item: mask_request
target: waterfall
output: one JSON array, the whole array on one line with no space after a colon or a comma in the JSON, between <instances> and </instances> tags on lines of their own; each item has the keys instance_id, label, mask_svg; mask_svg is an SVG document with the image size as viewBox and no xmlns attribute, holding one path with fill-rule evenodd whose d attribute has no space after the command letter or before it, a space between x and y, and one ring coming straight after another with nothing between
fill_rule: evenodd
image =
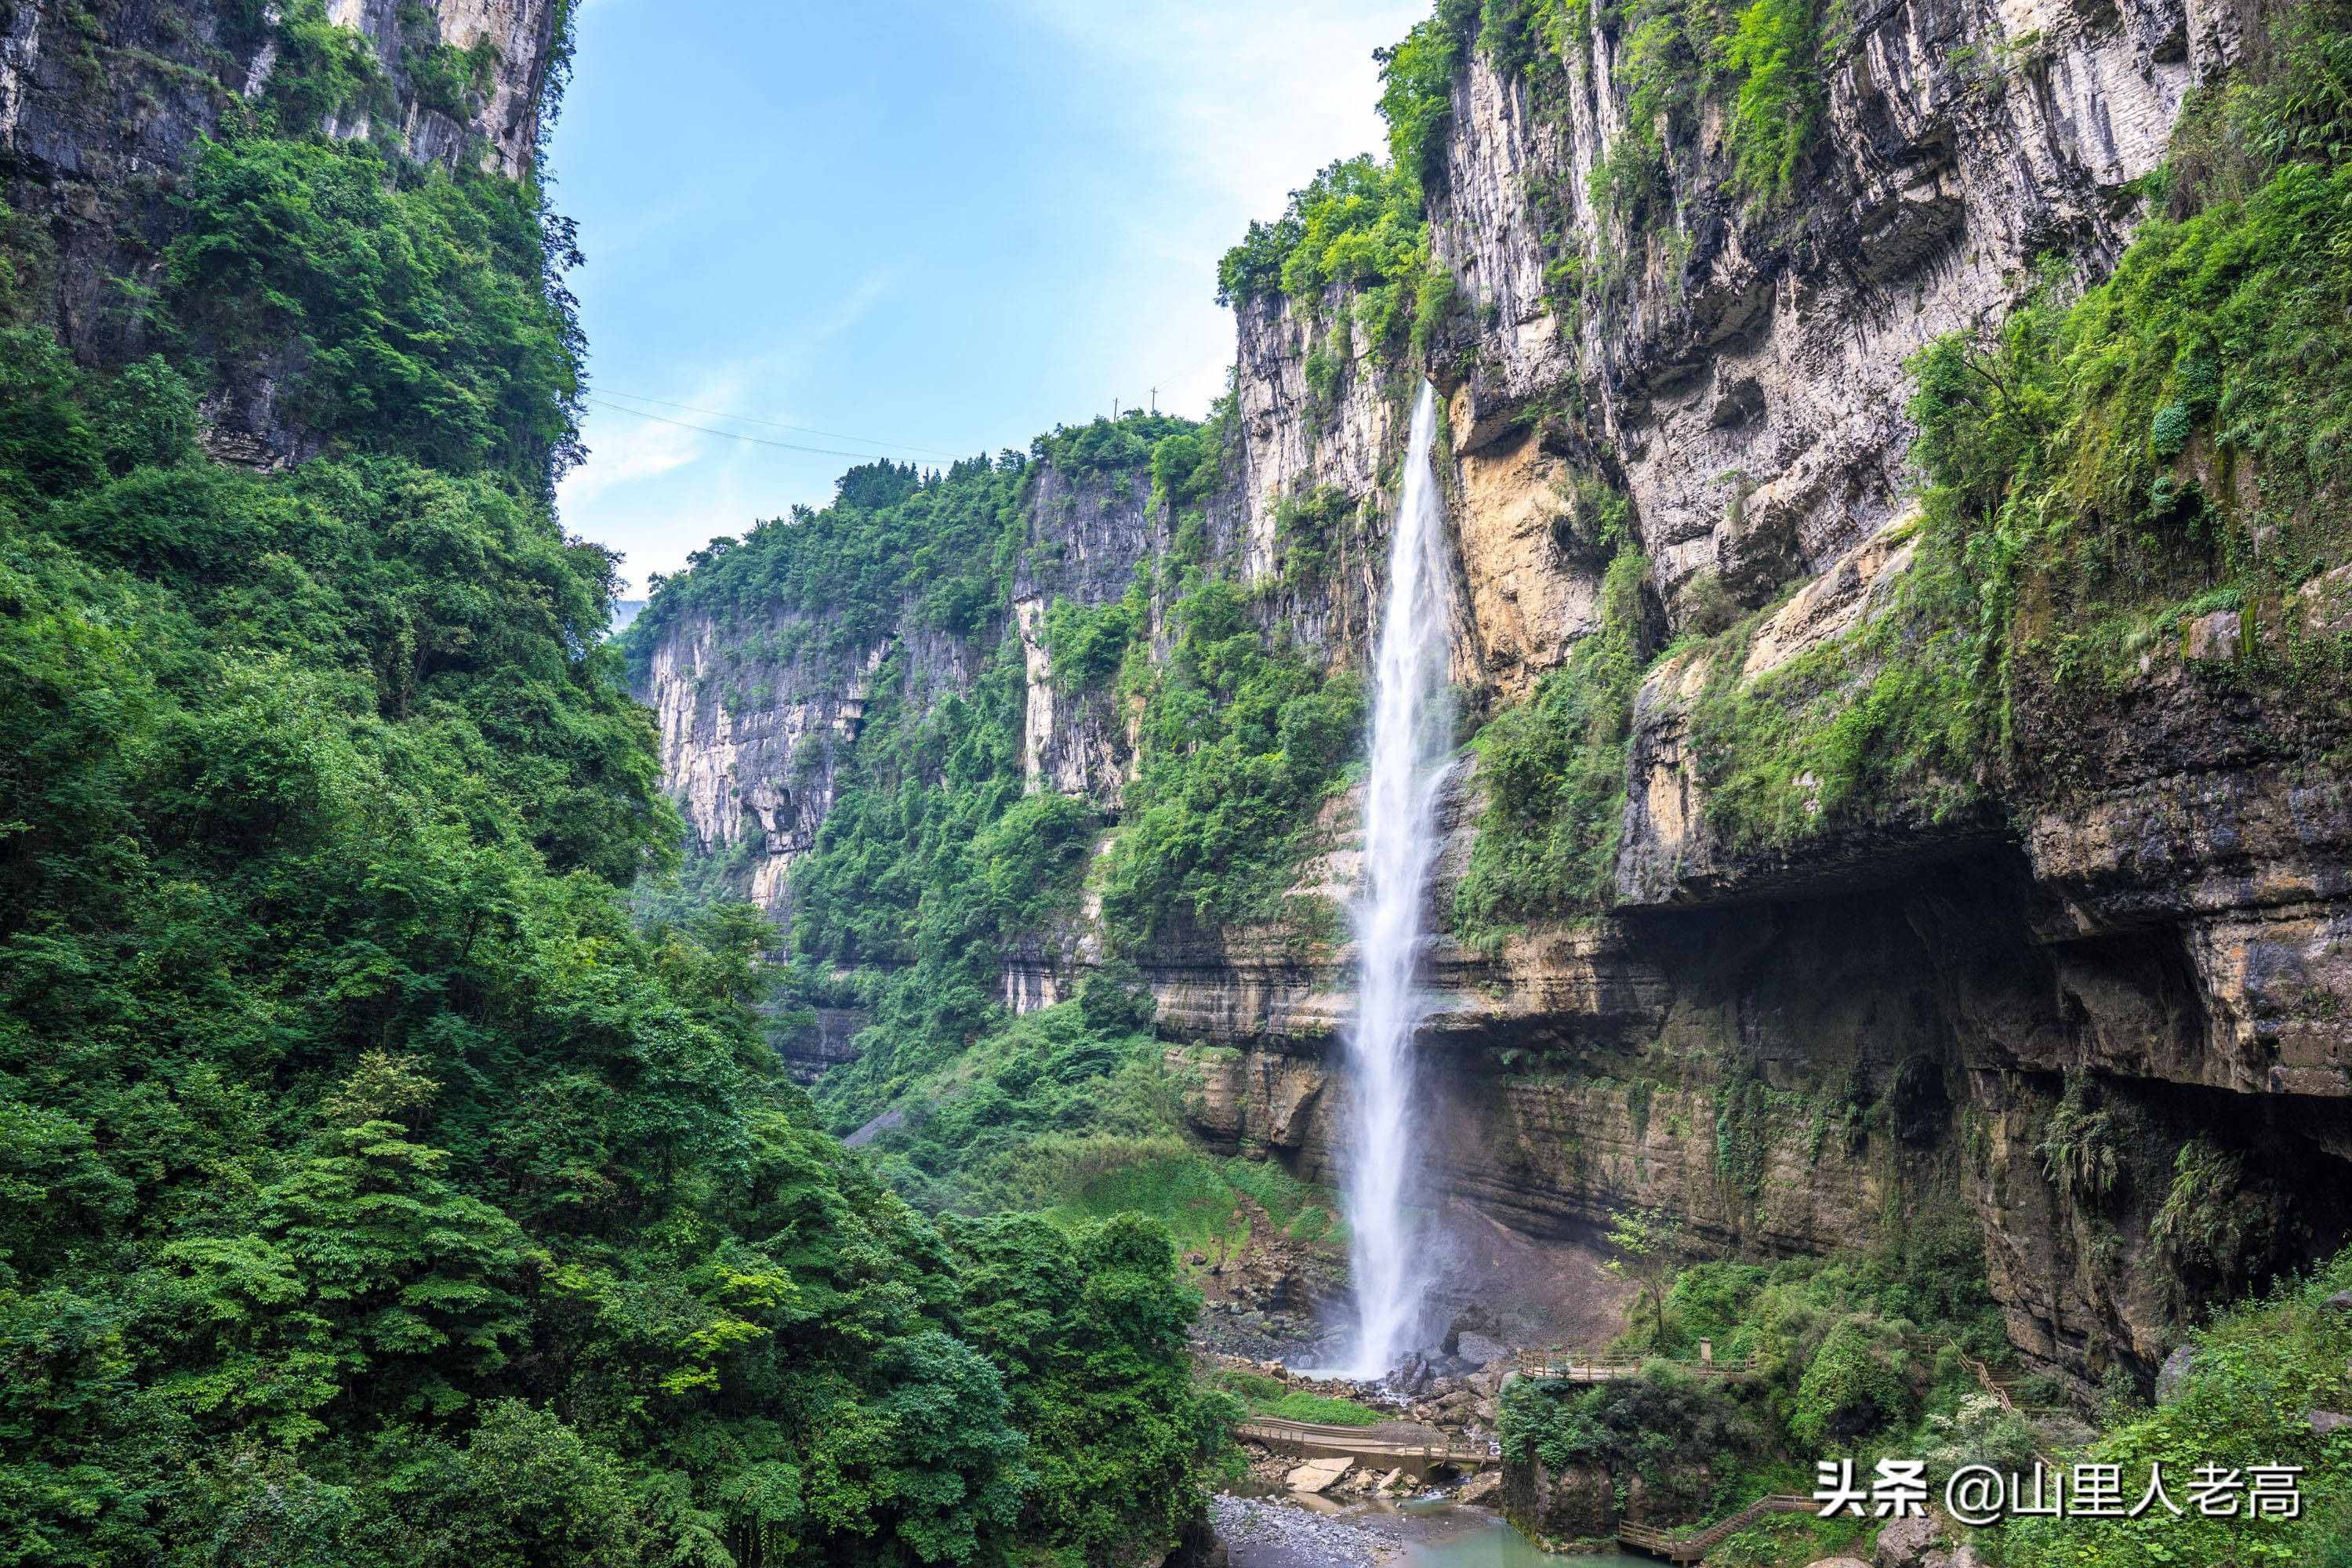
<instances>
[{"instance_id":1,"label":"waterfall","mask_svg":"<svg viewBox=\"0 0 2352 1568\"><path fill-rule=\"evenodd\" d=\"M1437 845L1435 805L1452 752L1452 710L1446 675L1442 502L1432 459L1436 412L1433 386L1424 381L1414 406L1407 458L1390 549L1387 596L1378 644L1368 774L1362 801L1364 879L1353 912L1360 963L1354 1023L1348 1037L1349 1132L1344 1194L1350 1235L1356 1330L1349 1375L1383 1377L1410 1349L1429 1280L1412 1215L1420 1179L1413 1038L1423 1009L1416 973L1429 879Z\"/></svg>"}]
</instances>

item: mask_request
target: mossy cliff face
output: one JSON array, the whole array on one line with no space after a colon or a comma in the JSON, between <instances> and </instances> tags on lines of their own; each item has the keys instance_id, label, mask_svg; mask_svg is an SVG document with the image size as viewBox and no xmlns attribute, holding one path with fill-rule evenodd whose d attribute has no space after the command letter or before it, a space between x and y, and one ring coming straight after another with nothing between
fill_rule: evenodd
<instances>
[{"instance_id":1,"label":"mossy cliff face","mask_svg":"<svg viewBox=\"0 0 2352 1568\"><path fill-rule=\"evenodd\" d=\"M1456 82L1444 183L1433 203L1433 248L1490 314L1456 414L1457 441L1472 451L1507 437L1530 405L1579 403L1577 430L1634 493L1658 589L1678 606L1696 580L1714 579L1752 606L1792 577L1818 572L1900 510L1908 484L1903 362L1931 338L1998 314L2035 258L2048 252L2112 260L2131 225L2126 189L2159 163L2185 92L2233 57L2242 27L2227 8L2158 0L2097 8L2034 4L1992 9L1922 0L1855 8L1843 28L1825 18L1807 109L1818 119L1801 190L1778 205L1744 194L1731 172L1732 107L1714 99L1693 105L1688 140L1667 150L1657 191L1613 199L1602 171L1634 116L1631 29L1575 36L1549 80L1474 54ZM1574 280L1563 279L1561 232L1612 237L1579 258ZM1615 214L1644 201L1654 211L1628 228Z\"/></svg>"},{"instance_id":2,"label":"mossy cliff face","mask_svg":"<svg viewBox=\"0 0 2352 1568\"><path fill-rule=\"evenodd\" d=\"M54 258L48 314L68 347L84 363L123 363L170 347L126 283L152 292L168 288L163 247L180 226L173 205L206 139L256 125L368 144L420 165L530 180L551 73L559 89L567 62L569 0L304 0L267 6L243 0L160 5L124 0L19 0L0 16L0 194L23 220L42 226ZM300 410L284 405L307 367L292 345L275 343L251 364L209 342L194 345L220 358L220 381L206 401L205 441L213 457L272 468L316 454L322 445Z\"/></svg>"},{"instance_id":3,"label":"mossy cliff face","mask_svg":"<svg viewBox=\"0 0 2352 1568\"><path fill-rule=\"evenodd\" d=\"M2352 1148L2352 804L2336 780L2347 725L2334 664L2351 617L2332 490L2269 517L2263 481L2205 435L2165 438L2156 491L2208 507L2157 543L1973 545L1914 463L1918 355L1957 331L1986 340L2061 271L2079 289L2124 263L2186 103L2265 57L2263 24L2236 8L2156 3L2091 8L1896 5L1822 20L1797 116L1809 127L1785 189L1758 184L1749 122L1719 79L1656 108L1622 17L1605 8L1519 52L1460 45L1425 178L1430 255L1454 291L1406 350L1369 325L1367 287L1255 292L1238 304L1237 384L1189 489L1135 474L1110 485L1033 463L1005 602L1023 659L1022 773L1029 786L1084 798L1116 844L1143 755L1133 679L1065 679L1044 626L1056 599L1100 611L1147 576L1129 655L1147 672L1172 658L1171 562L1234 585L1252 623L1339 672L1364 666L1408 394L1424 369L1446 394L1455 673L1483 734L1448 809L1428 1037L1437 1154L1453 1190L1517 1226L1577 1229L1633 1205L1671 1207L1706 1245L1748 1255L1831 1250L1889 1227L1971 1226L2019 1349L2085 1392L2112 1372L2145 1380L2197 1310L2341 1241ZM1303 835L1289 901L1120 936L1082 899L1045 936L1007 948L1009 1002L1051 1001L1116 950L1142 969L1200 1134L1318 1175L1330 1168L1344 1090L1328 1066L1349 1005L1350 954L1330 909L1353 883L1352 797L1335 792ZM754 806L787 776L681 695L698 647L740 640L740 626L680 623L653 652L671 773L707 847L801 843L824 808L821 783L771 827ZM727 727L835 731L864 664L853 658L817 677L779 667L774 701ZM2315 564L2284 589L2230 586L2285 530ZM2136 549L2160 562L2097 605L2065 574ZM1653 109L1665 128L1651 172L1628 187L1619 158ZM959 689L973 664L909 659L901 679ZM2053 485L2084 517L2107 501Z\"/></svg>"}]
</instances>

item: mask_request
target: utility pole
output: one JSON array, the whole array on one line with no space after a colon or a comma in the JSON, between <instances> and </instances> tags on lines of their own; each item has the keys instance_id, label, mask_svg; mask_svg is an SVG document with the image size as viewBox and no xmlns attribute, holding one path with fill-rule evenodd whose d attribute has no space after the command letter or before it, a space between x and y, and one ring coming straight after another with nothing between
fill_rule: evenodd
<instances>
[{"instance_id":1,"label":"utility pole","mask_svg":"<svg viewBox=\"0 0 2352 1568\"><path fill-rule=\"evenodd\" d=\"M1151 395L1150 400L1150 411L1155 416L1157 412L1156 404L1156 385L1150 389Z\"/></svg>"}]
</instances>

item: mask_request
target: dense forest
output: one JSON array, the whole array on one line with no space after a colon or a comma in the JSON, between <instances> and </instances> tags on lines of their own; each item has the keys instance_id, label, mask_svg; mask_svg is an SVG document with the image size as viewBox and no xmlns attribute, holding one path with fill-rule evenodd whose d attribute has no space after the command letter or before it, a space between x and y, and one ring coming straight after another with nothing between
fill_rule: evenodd
<instances>
[{"instance_id":1,"label":"dense forest","mask_svg":"<svg viewBox=\"0 0 2352 1568\"><path fill-rule=\"evenodd\" d=\"M387 89L370 51L310 5L272 24L280 62L266 100L232 110L177 186L159 289L134 302L149 353L127 363L78 363L59 348L47 315L56 261L37 224L7 218L0 296L0 1560L12 1563L983 1563L1037 1549L1091 1562L1171 1544L1196 1514L1199 1474L1223 1444L1218 1398L1194 1391L1183 1341L1192 1307L1163 1230L1130 1218L1055 1227L1021 1217L937 1224L914 1213L840 1148L780 1068L753 1014L762 924L740 906L639 923L627 889L676 861L678 818L659 793L647 716L624 694L606 626L614 562L557 524L551 482L575 458L583 348L562 280L572 240L536 182L417 165L394 149L319 135L320 116ZM316 457L267 474L212 459L198 442L205 399L260 364L292 366L279 405L317 437Z\"/></svg>"}]
</instances>

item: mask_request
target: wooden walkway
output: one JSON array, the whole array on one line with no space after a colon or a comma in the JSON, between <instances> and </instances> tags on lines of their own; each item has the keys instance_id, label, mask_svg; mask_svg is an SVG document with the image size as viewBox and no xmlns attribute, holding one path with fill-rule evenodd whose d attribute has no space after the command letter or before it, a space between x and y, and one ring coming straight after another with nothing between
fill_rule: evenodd
<instances>
[{"instance_id":1,"label":"wooden walkway","mask_svg":"<svg viewBox=\"0 0 2352 1568\"><path fill-rule=\"evenodd\" d=\"M1273 1450L1308 1458L1343 1456L1381 1468L1401 1468L1418 1479L1425 1479L1432 1470L1442 1468L1470 1471L1499 1465L1500 1457L1486 1448L1453 1439L1436 1429L1393 1422L1370 1427L1311 1424L1270 1417L1249 1417L1234 1427L1234 1436L1261 1444Z\"/></svg>"},{"instance_id":2,"label":"wooden walkway","mask_svg":"<svg viewBox=\"0 0 2352 1568\"><path fill-rule=\"evenodd\" d=\"M1818 1503L1811 1498L1783 1494L1766 1497L1728 1518L1687 1535L1677 1535L1661 1529L1628 1523L1620 1526L1617 1538L1621 1545L1680 1564L1701 1563L1708 1552L1734 1534L1766 1517L1778 1514L1818 1511Z\"/></svg>"}]
</instances>

